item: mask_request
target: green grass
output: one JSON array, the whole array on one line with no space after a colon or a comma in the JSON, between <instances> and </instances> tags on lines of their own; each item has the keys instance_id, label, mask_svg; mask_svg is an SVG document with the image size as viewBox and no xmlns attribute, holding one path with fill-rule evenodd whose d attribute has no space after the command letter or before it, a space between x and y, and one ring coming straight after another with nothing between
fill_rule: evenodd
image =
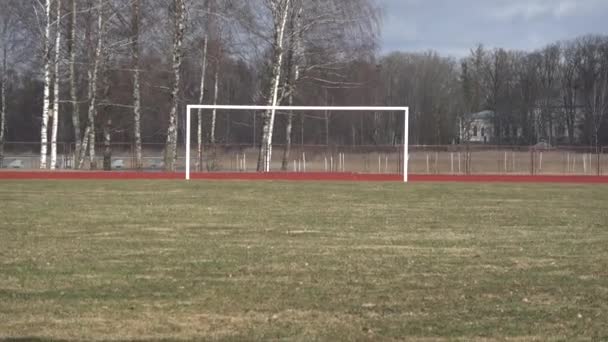
<instances>
[{"instance_id":1,"label":"green grass","mask_svg":"<svg viewBox=\"0 0 608 342\"><path fill-rule=\"evenodd\" d=\"M262 182L54 181L4 182L0 182L0 339L25 338L76 340L330 340L608 340L608 186L496 184L402 184Z\"/></svg>"}]
</instances>

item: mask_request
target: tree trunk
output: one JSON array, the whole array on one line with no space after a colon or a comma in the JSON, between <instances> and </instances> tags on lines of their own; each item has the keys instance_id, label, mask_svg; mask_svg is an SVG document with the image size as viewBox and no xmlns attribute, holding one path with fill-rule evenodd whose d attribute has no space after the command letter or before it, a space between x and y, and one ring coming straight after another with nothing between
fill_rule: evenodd
<instances>
[{"instance_id":1,"label":"tree trunk","mask_svg":"<svg viewBox=\"0 0 608 342\"><path fill-rule=\"evenodd\" d=\"M105 171L111 171L112 169L111 162L112 164L112 159L111 136L111 128L112 122L109 118L104 125L103 131L104 139L104 150L103 163L103 167Z\"/></svg>"},{"instance_id":2,"label":"tree trunk","mask_svg":"<svg viewBox=\"0 0 608 342\"><path fill-rule=\"evenodd\" d=\"M75 146L73 160L73 167L76 168L78 163L81 149L81 135L79 107L77 96L75 64L76 56L76 46L75 48L76 37L75 33L77 24L77 0L72 0L72 9L68 42L68 52L70 60L69 62L70 84L70 97L72 105L72 120L74 135L74 142Z\"/></svg>"},{"instance_id":3,"label":"tree trunk","mask_svg":"<svg viewBox=\"0 0 608 342\"><path fill-rule=\"evenodd\" d=\"M268 105L273 107L277 105L277 101L281 76L281 72L284 54L283 47L284 34L289 12L290 0L285 0L284 7L276 3L274 5L275 28L274 39L274 48L273 65L271 79L272 81L268 96ZM270 164L272 153L272 140L276 111L274 108L264 113L262 142L259 153L257 171L270 172Z\"/></svg>"},{"instance_id":4,"label":"tree trunk","mask_svg":"<svg viewBox=\"0 0 608 342\"><path fill-rule=\"evenodd\" d=\"M6 125L7 103L6 105L7 74L6 76L7 70L7 49L5 44L3 47L2 76L0 80L0 104L1 102L0 111L0 170L3 166L4 152Z\"/></svg>"},{"instance_id":5,"label":"tree trunk","mask_svg":"<svg viewBox=\"0 0 608 342\"><path fill-rule=\"evenodd\" d=\"M218 101L219 85L219 59L216 63L215 69L214 90L214 94L213 105L217 105ZM217 109L214 108L212 111L210 141L212 145L215 145L216 141L216 134L215 136L216 131L217 113Z\"/></svg>"},{"instance_id":6,"label":"tree trunk","mask_svg":"<svg viewBox=\"0 0 608 342\"><path fill-rule=\"evenodd\" d=\"M133 80L133 103L134 125L135 153L135 169L140 170L143 168L142 152L141 124L141 104L140 69L139 27L140 15L140 0L133 0L132 7L132 58Z\"/></svg>"},{"instance_id":7,"label":"tree trunk","mask_svg":"<svg viewBox=\"0 0 608 342\"><path fill-rule=\"evenodd\" d=\"M281 171L288 171L289 157L291 153L292 139L293 115L293 111L289 111L287 116L286 131L286 139L282 162ZM288 103L289 101L289 106L293 106L293 97L290 93Z\"/></svg>"},{"instance_id":8,"label":"tree trunk","mask_svg":"<svg viewBox=\"0 0 608 342\"><path fill-rule=\"evenodd\" d=\"M300 75L301 41L301 26L300 17L302 13L302 8L300 8L296 16L292 20L290 26L291 40L290 49L288 56L287 70L288 78L286 86L289 92L288 100L289 106L293 106L293 99L296 87L296 84L299 80ZM281 168L282 171L287 171L291 152L292 142L293 118L294 112L290 110L287 116L287 120L285 133L286 139ZM293 64L294 78L291 77L291 70Z\"/></svg>"},{"instance_id":9,"label":"tree trunk","mask_svg":"<svg viewBox=\"0 0 608 342\"><path fill-rule=\"evenodd\" d=\"M203 171L203 113L202 109L197 109L197 114L197 171ZM203 104L205 99L205 83L207 63L208 42L208 38L207 33L204 38L203 45L202 68L200 84L199 104Z\"/></svg>"},{"instance_id":10,"label":"tree trunk","mask_svg":"<svg viewBox=\"0 0 608 342\"><path fill-rule=\"evenodd\" d=\"M83 168L85 162L87 151L90 133L91 127L90 125L87 125L84 131L83 136L83 137L80 149L80 153L77 160L76 168L79 169Z\"/></svg>"},{"instance_id":11,"label":"tree trunk","mask_svg":"<svg viewBox=\"0 0 608 342\"><path fill-rule=\"evenodd\" d=\"M47 128L50 110L51 67L51 53L50 49L51 43L50 41L51 37L51 0L46 0L45 5L46 24L44 42L44 91L43 106L41 128L40 169L47 169L47 152L48 136Z\"/></svg>"},{"instance_id":12,"label":"tree trunk","mask_svg":"<svg viewBox=\"0 0 608 342\"><path fill-rule=\"evenodd\" d=\"M173 87L171 95L171 102L172 104L169 116L169 124L167 132L167 137L165 151L165 167L166 171L175 171L175 166L177 151L177 122L179 99L181 62L182 62L181 52L185 28L185 4L184 0L174 0L175 8L174 22L175 28L173 50L173 58L172 67L174 80L173 81Z\"/></svg>"},{"instance_id":13,"label":"tree trunk","mask_svg":"<svg viewBox=\"0 0 608 342\"><path fill-rule=\"evenodd\" d=\"M57 0L57 4L56 15L57 15L56 26L55 53L54 64L54 85L52 125L51 142L51 156L50 169L55 170L57 166L57 137L59 122L59 117L60 113L59 108L59 98L60 78L59 71L61 39L61 0Z\"/></svg>"},{"instance_id":14,"label":"tree trunk","mask_svg":"<svg viewBox=\"0 0 608 342\"><path fill-rule=\"evenodd\" d=\"M94 60L93 70L89 70L89 99L90 99L88 112L89 130L88 141L90 165L90 169L93 170L97 168L95 152L95 119L97 112L96 108L97 94L97 82L103 45L104 26L103 19L103 12L104 0L99 0L98 5L98 38Z\"/></svg>"}]
</instances>

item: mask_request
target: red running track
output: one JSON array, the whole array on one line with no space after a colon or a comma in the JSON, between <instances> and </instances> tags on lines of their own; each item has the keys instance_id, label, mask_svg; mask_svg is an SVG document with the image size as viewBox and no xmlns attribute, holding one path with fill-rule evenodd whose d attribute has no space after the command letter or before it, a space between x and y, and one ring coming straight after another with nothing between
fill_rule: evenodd
<instances>
[{"instance_id":1,"label":"red running track","mask_svg":"<svg viewBox=\"0 0 608 342\"><path fill-rule=\"evenodd\" d=\"M375 182L398 182L402 181L402 175L388 174L331 173L296 173L282 172L260 173L228 173L191 173L192 180L276 180L299 181L352 181ZM0 171L0 180L105 180L136 180L140 179L157 180L179 180L184 179L184 173L144 172L116 171L108 172L98 171ZM472 175L461 176L451 175L422 175L414 174L409 176L410 182L468 182L495 183L499 182L506 183L567 183L608 184L608 176L575 176L553 175Z\"/></svg>"}]
</instances>

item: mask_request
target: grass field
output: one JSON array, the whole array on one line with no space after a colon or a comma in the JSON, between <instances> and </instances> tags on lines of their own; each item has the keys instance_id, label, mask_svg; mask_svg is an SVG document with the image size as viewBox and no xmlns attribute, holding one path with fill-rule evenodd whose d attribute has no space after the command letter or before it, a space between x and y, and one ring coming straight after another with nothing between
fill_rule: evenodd
<instances>
[{"instance_id":1,"label":"grass field","mask_svg":"<svg viewBox=\"0 0 608 342\"><path fill-rule=\"evenodd\" d=\"M442 184L267 182L97 181L0 181L0 340L31 337L42 341L58 339L67 340L344 340L608 340L608 185Z\"/></svg>"}]
</instances>

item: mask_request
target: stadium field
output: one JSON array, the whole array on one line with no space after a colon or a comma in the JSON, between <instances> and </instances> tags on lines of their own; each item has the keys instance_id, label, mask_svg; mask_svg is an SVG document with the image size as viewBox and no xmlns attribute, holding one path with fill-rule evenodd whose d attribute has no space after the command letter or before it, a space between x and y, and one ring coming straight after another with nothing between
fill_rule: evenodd
<instances>
[{"instance_id":1,"label":"stadium field","mask_svg":"<svg viewBox=\"0 0 608 342\"><path fill-rule=\"evenodd\" d=\"M608 340L608 185L592 184L466 183L327 182L128 180L0 180L0 340L175 340L179 341L212 340L381 340Z\"/></svg>"}]
</instances>

